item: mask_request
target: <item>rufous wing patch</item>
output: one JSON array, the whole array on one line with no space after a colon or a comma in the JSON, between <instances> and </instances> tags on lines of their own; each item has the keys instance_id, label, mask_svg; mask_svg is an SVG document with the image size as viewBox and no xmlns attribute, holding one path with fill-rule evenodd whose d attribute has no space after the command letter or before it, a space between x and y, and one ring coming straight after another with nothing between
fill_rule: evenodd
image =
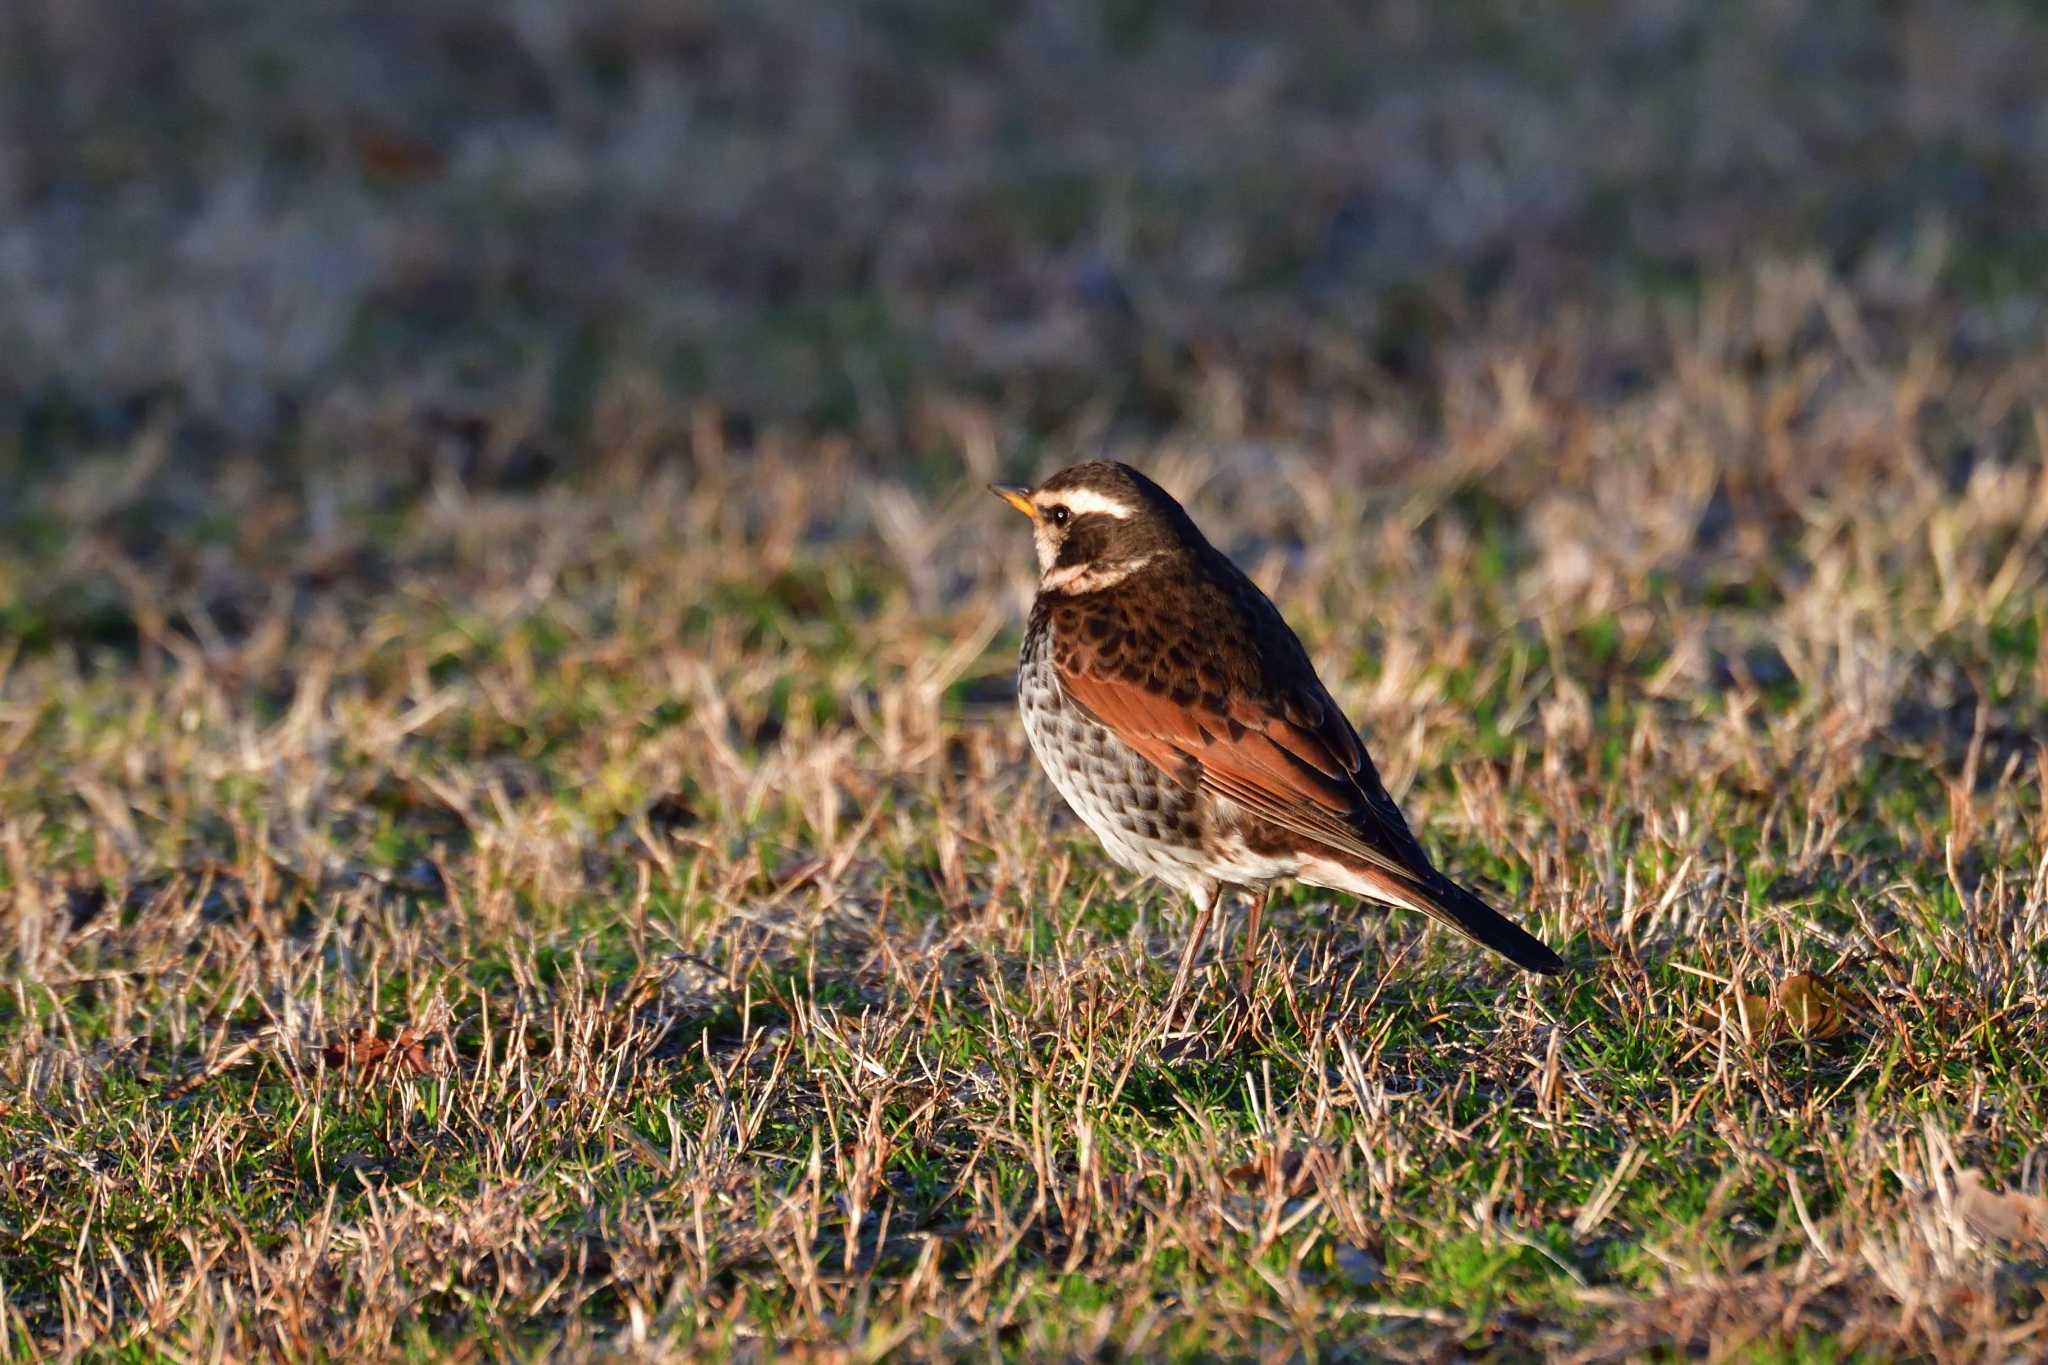
<instances>
[{"instance_id":1,"label":"rufous wing patch","mask_svg":"<svg viewBox=\"0 0 2048 1365\"><path fill-rule=\"evenodd\" d=\"M1181 779L1192 767L1199 785L1316 844L1407 876L1427 873L1413 842L1373 837L1380 821L1371 809L1373 794L1360 779L1371 777L1343 761L1341 749L1364 752L1334 706L1322 702L1324 726L1313 731L1287 721L1248 698L1200 698L1188 705L1135 681L1074 667L1066 659L1055 665L1061 686L1073 701L1162 771ZM1332 721L1344 730L1342 742L1324 736Z\"/></svg>"}]
</instances>

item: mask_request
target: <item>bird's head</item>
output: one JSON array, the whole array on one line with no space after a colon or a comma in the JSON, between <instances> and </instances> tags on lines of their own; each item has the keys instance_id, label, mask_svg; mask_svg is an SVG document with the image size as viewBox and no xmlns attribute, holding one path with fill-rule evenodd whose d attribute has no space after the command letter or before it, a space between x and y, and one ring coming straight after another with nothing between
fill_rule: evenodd
<instances>
[{"instance_id":1,"label":"bird's head","mask_svg":"<svg viewBox=\"0 0 2048 1365\"><path fill-rule=\"evenodd\" d=\"M1101 590L1203 544L1202 538L1180 505L1154 482L1125 464L1093 461L1064 468L1035 487L991 484L991 490L1033 521L1041 591L1074 595Z\"/></svg>"}]
</instances>

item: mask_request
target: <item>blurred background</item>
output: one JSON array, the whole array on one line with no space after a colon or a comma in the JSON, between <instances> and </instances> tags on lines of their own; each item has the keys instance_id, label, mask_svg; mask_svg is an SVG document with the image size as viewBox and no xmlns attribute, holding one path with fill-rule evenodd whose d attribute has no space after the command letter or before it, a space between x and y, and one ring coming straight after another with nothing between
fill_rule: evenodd
<instances>
[{"instance_id":1,"label":"blurred background","mask_svg":"<svg viewBox=\"0 0 2048 1365\"><path fill-rule=\"evenodd\" d=\"M1448 354L1569 311L1602 319L1603 343L1573 380L1616 395L1642 384L1655 308L1758 260L1817 265L1877 311L1861 320L1881 349L1895 312L1953 302L1953 341L1975 352L2033 342L2048 271L2048 14L2039 4L1679 3L1295 3L1266 7L1139 0L430 1L13 0L0 13L0 425L15 474L163 421L173 457L337 441L367 406L448 422L520 405L538 422L524 472L579 456L600 391L628 370L673 399L711 404L729 421L844 431L877 458L915 447L905 424L932 395L974 394L1022 432L1060 431L1080 418L1152 431L1186 422L1208 375L1237 374L1247 423L1317 427L1347 403L1426 416Z\"/></svg>"},{"instance_id":2,"label":"blurred background","mask_svg":"<svg viewBox=\"0 0 2048 1365\"><path fill-rule=\"evenodd\" d=\"M0 21L0 620L31 641L133 642L120 574L165 582L234 617L238 571L336 578L430 488L524 493L609 473L619 488L757 451L822 468L815 488L838 499L850 471L890 473L914 493L1109 452L1260 481L1291 459L1365 495L1447 464L1510 506L1598 474L1578 417L1662 394L1692 358L1726 370L1802 421L1834 404L1833 455L1964 485L1975 468L2029 448L2048 268L2048 17L2039 3L1579 3L1175 4L1152 0L750 0L746 2L11 0ZM1712 530L1799 500L1802 457L1732 416L1687 454L1717 472L1696 491ZM1891 380L1937 362L1985 377L1996 411L1921 391L1902 409ZM866 502L826 502L807 525L821 535L869 520ZM1524 429L1474 455L1474 430Z\"/></svg>"}]
</instances>

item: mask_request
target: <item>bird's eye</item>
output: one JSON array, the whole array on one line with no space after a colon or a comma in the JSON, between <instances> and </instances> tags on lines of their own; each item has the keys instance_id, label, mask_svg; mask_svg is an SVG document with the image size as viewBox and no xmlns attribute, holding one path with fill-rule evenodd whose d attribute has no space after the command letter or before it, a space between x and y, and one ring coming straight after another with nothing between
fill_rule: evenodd
<instances>
[{"instance_id":1,"label":"bird's eye","mask_svg":"<svg viewBox=\"0 0 2048 1365\"><path fill-rule=\"evenodd\" d=\"M1068 508L1056 505L1048 509L1047 515L1050 521L1056 526L1065 526L1070 519L1071 514Z\"/></svg>"}]
</instances>

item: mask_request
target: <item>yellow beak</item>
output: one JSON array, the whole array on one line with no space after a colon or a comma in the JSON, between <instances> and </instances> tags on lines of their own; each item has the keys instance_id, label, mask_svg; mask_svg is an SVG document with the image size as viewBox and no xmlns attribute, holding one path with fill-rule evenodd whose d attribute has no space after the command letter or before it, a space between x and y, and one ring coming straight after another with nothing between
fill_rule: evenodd
<instances>
[{"instance_id":1,"label":"yellow beak","mask_svg":"<svg viewBox=\"0 0 2048 1365\"><path fill-rule=\"evenodd\" d=\"M991 483L989 487L990 491L1006 501L1017 510L1036 522L1039 514L1029 498L1030 490L1023 486Z\"/></svg>"}]
</instances>

